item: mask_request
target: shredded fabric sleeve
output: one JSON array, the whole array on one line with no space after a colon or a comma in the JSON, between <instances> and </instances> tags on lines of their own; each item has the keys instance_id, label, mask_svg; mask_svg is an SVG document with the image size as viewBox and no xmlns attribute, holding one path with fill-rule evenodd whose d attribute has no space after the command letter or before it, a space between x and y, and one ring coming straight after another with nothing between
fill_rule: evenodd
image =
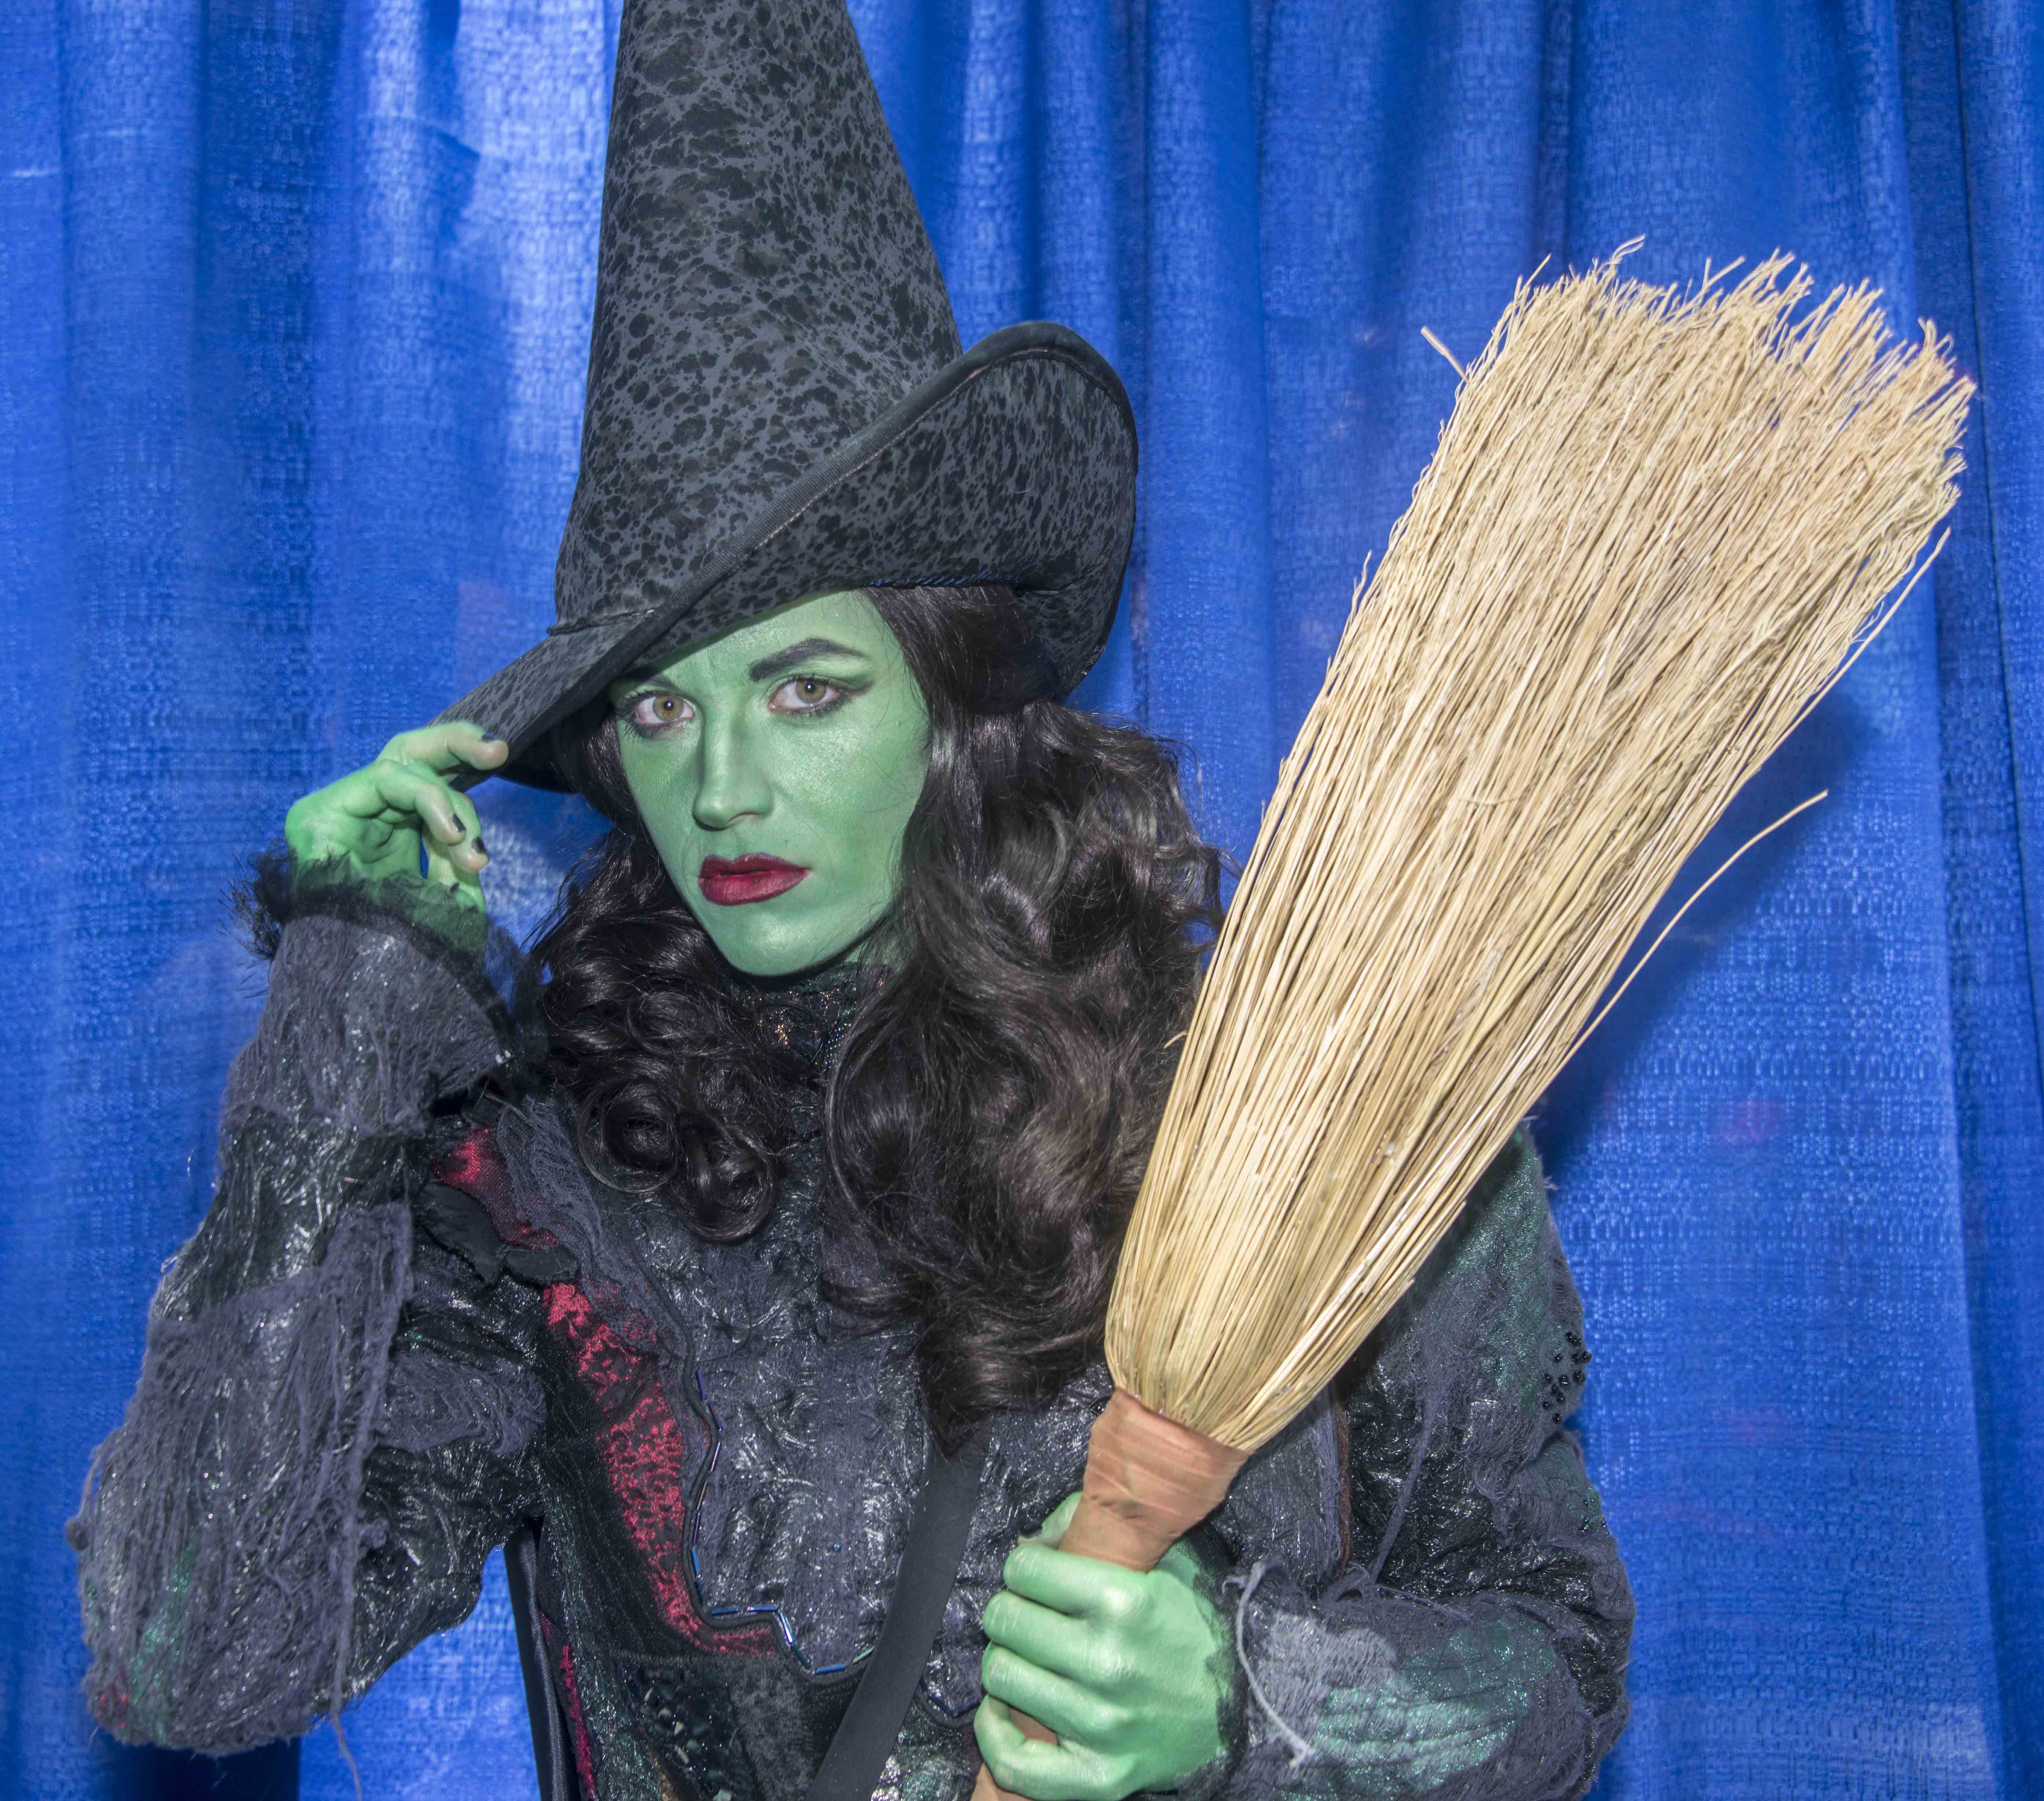
<instances>
[{"instance_id":1,"label":"shredded fabric sleeve","mask_svg":"<svg viewBox=\"0 0 2044 1801\"><path fill-rule=\"evenodd\" d=\"M206 1221L169 1267L151 1310L141 1376L120 1427L99 1447L69 1537L78 1555L92 1711L118 1738L225 1753L298 1731L355 1695L425 1632L458 1622L474 1603L483 1560L529 1501L528 1454L540 1427L541 1399L509 1311L461 1260L415 1230L411 1198L421 1183L428 1126L509 1056L506 1019L481 975L473 925L419 883L402 910L315 879L272 911L270 993L255 1037L236 1060L223 1106L220 1183Z\"/></svg>"},{"instance_id":2,"label":"shredded fabric sleeve","mask_svg":"<svg viewBox=\"0 0 2044 1801\"><path fill-rule=\"evenodd\" d=\"M1623 1569L1566 1419L1579 1397L1586 1362L1580 1305L1550 1216L1536 1154L1522 1136L1487 1176L1442 1247L1336 1387L1346 1403L1352 1534L1349 1567L1316 1590L1273 1562L1233 1572L1221 1601L1239 1663L1234 1753L1195 1788L1232 1796L1320 1795L1390 1801L1557 1801L1582 1793L1627 1718L1623 1675L1634 1610Z\"/></svg>"}]
</instances>

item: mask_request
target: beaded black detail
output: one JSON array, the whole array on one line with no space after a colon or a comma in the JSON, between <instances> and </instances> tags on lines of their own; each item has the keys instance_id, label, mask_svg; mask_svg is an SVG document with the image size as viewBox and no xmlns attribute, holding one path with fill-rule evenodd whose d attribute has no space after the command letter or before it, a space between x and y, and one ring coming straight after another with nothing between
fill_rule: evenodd
<instances>
[{"instance_id":1,"label":"beaded black detail","mask_svg":"<svg viewBox=\"0 0 2044 1801\"><path fill-rule=\"evenodd\" d=\"M1556 1427L1562 1424L1577 1406L1586 1379L1586 1371L1592 1357L1580 1333L1570 1330L1564 1334L1566 1349L1557 1349L1550 1353L1548 1368L1543 1372L1541 1407L1543 1414Z\"/></svg>"},{"instance_id":2,"label":"beaded black detail","mask_svg":"<svg viewBox=\"0 0 2044 1801\"><path fill-rule=\"evenodd\" d=\"M636 1722L670 1773L686 1785L682 1791L702 1801L757 1801L759 1788L730 1701L721 1684L687 1678L677 1672L618 1660L615 1666L620 1688L636 1709Z\"/></svg>"}]
</instances>

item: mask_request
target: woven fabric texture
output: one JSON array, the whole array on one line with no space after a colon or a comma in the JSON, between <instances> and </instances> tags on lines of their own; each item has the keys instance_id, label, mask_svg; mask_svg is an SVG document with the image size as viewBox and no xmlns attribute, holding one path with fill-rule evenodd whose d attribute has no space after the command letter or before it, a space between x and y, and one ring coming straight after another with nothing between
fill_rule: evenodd
<instances>
[{"instance_id":1,"label":"woven fabric texture","mask_svg":"<svg viewBox=\"0 0 2044 1801\"><path fill-rule=\"evenodd\" d=\"M1646 237L1632 267L1662 280L1788 247L1824 282L1875 279L1902 323L1932 315L1981 381L1963 498L1935 576L1739 806L1700 866L1820 787L1832 798L1752 854L1685 919L1535 1120L1597 1357L1579 1428L1639 1600L1629 1727L1596 1791L1627 1801L2044 1795L2044 1211L2032 1203L2044 1138L2038 1001L2044 943L2044 13L2012 0L856 0L852 10L967 341L1017 318L1048 317L1084 333L1124 376L1143 435L1138 552L1115 638L1081 696L1185 742L1207 825L1240 852L1347 606L1431 448L1454 379L1419 332L1473 352L1520 275ZM0 909L6 964L0 1333L0 1793L60 1800L355 1793L332 1732L217 1769L90 1734L66 1516L134 1380L156 1274L206 1205L223 1076L259 1000L221 897L294 796L360 762L537 638L575 468L615 10L599 0L17 0L0 15L0 803L12 829ZM509 1622L495 1575L473 1620L407 1659L348 1719L366 1795L495 1799L533 1791ZM496 910L528 928L590 824L577 803L490 783L483 792Z\"/></svg>"}]
</instances>

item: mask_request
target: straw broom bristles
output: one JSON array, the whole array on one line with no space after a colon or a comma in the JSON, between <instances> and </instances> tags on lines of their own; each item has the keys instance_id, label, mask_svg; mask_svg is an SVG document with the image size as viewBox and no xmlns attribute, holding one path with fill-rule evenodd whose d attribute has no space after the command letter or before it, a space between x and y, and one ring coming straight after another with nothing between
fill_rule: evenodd
<instances>
[{"instance_id":1,"label":"straw broom bristles","mask_svg":"<svg viewBox=\"0 0 2044 1801\"><path fill-rule=\"evenodd\" d=\"M1060 1549L1143 1569L1221 1499L1240 1464L1321 1391L1402 1294L1493 1156L1574 1049L1631 941L1735 792L1826 689L1956 495L1957 449L1971 391L1927 325L1919 345L1893 344L1869 288L1838 291L1805 313L1810 279L1777 256L1729 291L1709 279L1690 296L1620 279L1613 260L1543 289L1523 283L1474 365L1374 580L1360 585L1324 686L1284 765L1203 986L1117 1268L1105 1339L1116 1391L1093 1431L1082 1495ZM982 1769L974 1801L1014 1801Z\"/></svg>"},{"instance_id":2,"label":"straw broom bristles","mask_svg":"<svg viewBox=\"0 0 2044 1801\"><path fill-rule=\"evenodd\" d=\"M1710 280L1690 296L1619 279L1613 262L1543 288L1523 285L1474 365L1374 579L1360 587L1322 691L1285 763L1204 983L1122 1253L1106 1327L1116 1383L1156 1412L1242 1452L1262 1444L1320 1391L1402 1293L1480 1176L1568 1056L1647 915L1736 791L1820 695L1956 497L1957 448L1971 391L1927 325L1920 344L1896 346L1865 287L1804 309L1811 281L1777 256L1729 290Z\"/></svg>"}]
</instances>

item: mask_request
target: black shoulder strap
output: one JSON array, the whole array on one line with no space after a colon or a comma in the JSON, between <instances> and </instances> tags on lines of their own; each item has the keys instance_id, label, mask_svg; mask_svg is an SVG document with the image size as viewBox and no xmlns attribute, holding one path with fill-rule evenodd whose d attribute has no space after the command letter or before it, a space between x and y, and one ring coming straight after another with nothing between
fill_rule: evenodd
<instances>
[{"instance_id":1,"label":"black shoulder strap","mask_svg":"<svg viewBox=\"0 0 2044 1801\"><path fill-rule=\"evenodd\" d=\"M929 1461L882 1634L809 1791L806 1801L870 1801L898 1737L920 1677L933 1648L965 1549L977 1499L986 1447L983 1432L947 1457L932 1442Z\"/></svg>"},{"instance_id":2,"label":"black shoulder strap","mask_svg":"<svg viewBox=\"0 0 2044 1801\"><path fill-rule=\"evenodd\" d=\"M566 1726L555 1698L540 1615L537 1543L534 1528L526 1524L513 1534L504 1547L507 1587L513 1619L537 1771L539 1801L573 1801L574 1790L570 1778Z\"/></svg>"}]
</instances>

